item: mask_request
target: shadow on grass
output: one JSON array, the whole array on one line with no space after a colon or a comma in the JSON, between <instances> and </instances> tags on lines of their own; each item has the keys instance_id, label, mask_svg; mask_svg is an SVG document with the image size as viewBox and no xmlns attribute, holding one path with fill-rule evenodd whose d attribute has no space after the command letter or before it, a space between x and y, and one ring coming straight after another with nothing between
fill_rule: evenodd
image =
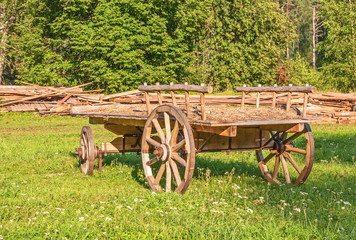
<instances>
[{"instance_id":1,"label":"shadow on grass","mask_svg":"<svg viewBox=\"0 0 356 240\"><path fill-rule=\"evenodd\" d=\"M205 154L203 155L197 155L195 164L195 168L193 178L199 178L205 172L209 169L210 171L209 175L212 177L224 176L228 173L234 171L234 175L257 176L261 176L260 171L257 166L257 161L255 165L244 161L239 161L238 156L233 160L227 161L216 159L214 159L209 156L211 154ZM123 155L121 154L111 154L103 158L103 169L106 166L113 166L124 165L129 167L132 169L131 174L132 178L140 184L147 187L146 181L143 176L143 169L141 159L141 155L134 153L127 153ZM224 154L219 154L218 157L223 155Z\"/></svg>"}]
</instances>

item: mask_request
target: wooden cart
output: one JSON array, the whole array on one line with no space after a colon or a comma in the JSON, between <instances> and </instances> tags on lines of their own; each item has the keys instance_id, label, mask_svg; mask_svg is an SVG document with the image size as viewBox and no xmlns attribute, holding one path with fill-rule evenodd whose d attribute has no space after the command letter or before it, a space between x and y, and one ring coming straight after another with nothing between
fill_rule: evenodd
<instances>
[{"instance_id":1,"label":"wooden cart","mask_svg":"<svg viewBox=\"0 0 356 240\"><path fill-rule=\"evenodd\" d=\"M305 118L308 94L315 91L315 87L242 87L235 89L241 93L236 106L224 106L228 110L251 111L251 107L247 105L246 96L252 93L256 95L254 109L267 109L271 113L280 106L284 106L285 110L277 114L282 115L289 112L296 112L295 119L279 120L264 119L260 120L230 120L219 121L209 120L209 114L212 116L205 93L212 93L212 87L182 84L168 85L141 86L137 88L144 94L145 109L138 109L135 105L119 104L115 105L116 113L101 106L72 107L71 116L88 117L91 124L103 124L105 128L119 136L110 142L102 143L99 148L95 146L91 129L87 126L83 127L80 138L80 146L76 152L80 160L81 169L83 173L89 175L93 173L95 159L99 158L99 172L102 167L102 156L112 153L141 152L143 169L149 187L154 191L173 191L184 193L191 182L194 171L196 154L201 152L234 151L255 151L258 164L263 176L270 182L280 184L302 184L307 178L312 168L314 157L314 139L309 125L310 119ZM304 92L303 114L291 105L291 95L295 92ZM266 108L262 104L261 93L271 92L272 105ZM192 101L193 96L197 99L197 95L188 95L190 91L200 94L199 101ZM285 96L285 102L281 103L277 98L277 94ZM182 93L183 99L178 99L177 91ZM132 109L132 113L127 114L126 108ZM215 110L220 108L215 106Z\"/></svg>"}]
</instances>

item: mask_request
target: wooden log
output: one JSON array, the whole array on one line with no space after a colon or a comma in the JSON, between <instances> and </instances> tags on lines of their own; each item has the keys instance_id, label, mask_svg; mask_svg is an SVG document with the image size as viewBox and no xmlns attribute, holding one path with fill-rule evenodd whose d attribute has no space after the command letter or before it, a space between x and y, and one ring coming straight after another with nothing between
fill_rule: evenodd
<instances>
[{"instance_id":1,"label":"wooden log","mask_svg":"<svg viewBox=\"0 0 356 240\"><path fill-rule=\"evenodd\" d=\"M201 111L201 118L202 120L206 120L205 104L205 97L204 93L200 93L200 97Z\"/></svg>"},{"instance_id":2,"label":"wooden log","mask_svg":"<svg viewBox=\"0 0 356 240\"><path fill-rule=\"evenodd\" d=\"M103 100L108 100L120 97L124 97L129 95L140 94L142 93L142 91L136 90L133 90L129 91L113 94L108 95L103 97Z\"/></svg>"},{"instance_id":3,"label":"wooden log","mask_svg":"<svg viewBox=\"0 0 356 240\"><path fill-rule=\"evenodd\" d=\"M304 95L303 110L302 117L306 117L307 113L308 96L308 93L305 93Z\"/></svg>"},{"instance_id":4,"label":"wooden log","mask_svg":"<svg viewBox=\"0 0 356 240\"><path fill-rule=\"evenodd\" d=\"M139 89L137 90L150 92L159 91L188 91L204 93L211 93L213 92L213 88L210 86L191 85L179 84L176 84L172 85L146 85L148 86L142 85L137 88Z\"/></svg>"},{"instance_id":5,"label":"wooden log","mask_svg":"<svg viewBox=\"0 0 356 240\"><path fill-rule=\"evenodd\" d=\"M186 111L187 117L189 118L191 114L190 113L190 102L189 93L187 90L185 93L185 97Z\"/></svg>"},{"instance_id":6,"label":"wooden log","mask_svg":"<svg viewBox=\"0 0 356 240\"><path fill-rule=\"evenodd\" d=\"M271 87L240 87L236 88L236 91L239 92L297 92L310 93L314 93L316 92L316 88L311 86L279 86L275 87L269 86Z\"/></svg>"},{"instance_id":7,"label":"wooden log","mask_svg":"<svg viewBox=\"0 0 356 240\"><path fill-rule=\"evenodd\" d=\"M152 111L151 104L150 106L150 101L149 97L148 92L144 92L146 105L148 114L150 114Z\"/></svg>"}]
</instances>

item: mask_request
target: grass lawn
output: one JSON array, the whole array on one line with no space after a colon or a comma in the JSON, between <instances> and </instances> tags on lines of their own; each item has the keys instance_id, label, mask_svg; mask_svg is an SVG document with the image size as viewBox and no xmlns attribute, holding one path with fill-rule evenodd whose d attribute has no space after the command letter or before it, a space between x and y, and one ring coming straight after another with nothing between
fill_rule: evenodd
<instances>
[{"instance_id":1,"label":"grass lawn","mask_svg":"<svg viewBox=\"0 0 356 240\"><path fill-rule=\"evenodd\" d=\"M80 173L77 157L72 153L78 147L81 127L88 124L88 119L55 116L41 117L32 113L3 113L0 120L0 239L356 239L355 187L356 183L356 125L312 125L315 141L315 161L313 169L305 184L298 187L271 185L263 179L258 168L254 152L242 152L198 154L196 161L196 171L192 182L187 192L183 195L172 193L156 193L149 190L143 175L140 154L112 155L104 158L104 170L101 174L95 170L93 176L86 176ZM111 141L114 136L100 125L92 125L96 145L104 141Z\"/></svg>"}]
</instances>

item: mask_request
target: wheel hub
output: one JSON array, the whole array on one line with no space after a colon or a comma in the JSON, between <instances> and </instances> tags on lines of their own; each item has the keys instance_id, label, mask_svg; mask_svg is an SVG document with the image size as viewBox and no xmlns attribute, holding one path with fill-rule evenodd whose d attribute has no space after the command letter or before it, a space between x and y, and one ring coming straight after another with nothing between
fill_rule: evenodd
<instances>
[{"instance_id":1,"label":"wheel hub","mask_svg":"<svg viewBox=\"0 0 356 240\"><path fill-rule=\"evenodd\" d=\"M285 145L284 145L282 140L281 139L277 139L276 141L275 139L274 146L274 150L276 150L278 154L279 155L283 153L286 149Z\"/></svg>"},{"instance_id":2,"label":"wheel hub","mask_svg":"<svg viewBox=\"0 0 356 240\"><path fill-rule=\"evenodd\" d=\"M171 154L171 150L170 146L164 143L162 144L157 148L153 151L153 154L155 154L157 158L163 160L161 161L165 162L170 158Z\"/></svg>"}]
</instances>

